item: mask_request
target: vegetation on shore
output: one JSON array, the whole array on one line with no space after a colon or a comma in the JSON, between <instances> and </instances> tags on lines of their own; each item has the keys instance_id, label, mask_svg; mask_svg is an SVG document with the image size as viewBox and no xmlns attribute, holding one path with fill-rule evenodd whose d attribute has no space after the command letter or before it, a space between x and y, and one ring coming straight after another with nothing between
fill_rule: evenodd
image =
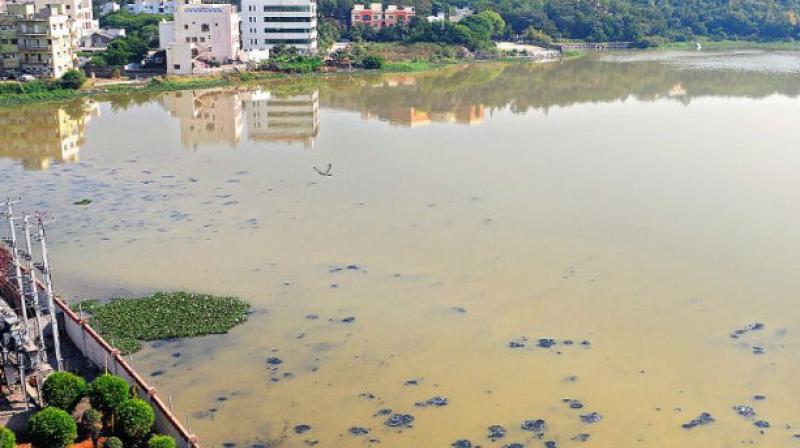
<instances>
[{"instance_id":1,"label":"vegetation on shore","mask_svg":"<svg viewBox=\"0 0 800 448\"><path fill-rule=\"evenodd\" d=\"M171 436L154 434L155 412L148 402L137 398L123 378L106 373L97 377L88 386L83 378L68 372L56 372L47 377L43 385L43 397L47 406L30 417L20 439L30 442L33 448L67 448L77 440L90 440L95 448L100 448L101 436L106 437L103 447L118 448L176 448L176 442ZM0 448L14 448L17 436L7 428L0 426Z\"/></svg>"},{"instance_id":2,"label":"vegetation on shore","mask_svg":"<svg viewBox=\"0 0 800 448\"><path fill-rule=\"evenodd\" d=\"M131 353L140 349L143 341L191 337L213 334L223 334L235 326L245 321L250 308L248 303L236 297L220 297L204 294L195 294L182 292L158 293L143 298L113 299L105 304L93 299L83 301L74 307L90 315L90 323L102 336L123 353Z\"/></svg>"}]
</instances>

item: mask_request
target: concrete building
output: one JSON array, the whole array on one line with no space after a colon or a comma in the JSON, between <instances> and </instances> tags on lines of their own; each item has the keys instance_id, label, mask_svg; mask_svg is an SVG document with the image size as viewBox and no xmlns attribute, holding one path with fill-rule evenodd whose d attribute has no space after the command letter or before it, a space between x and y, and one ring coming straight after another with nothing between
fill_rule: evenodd
<instances>
[{"instance_id":1,"label":"concrete building","mask_svg":"<svg viewBox=\"0 0 800 448\"><path fill-rule=\"evenodd\" d=\"M443 22L448 21L454 23L459 22L467 17L471 16L474 12L470 8L467 7L463 8L454 8L450 10L446 13L442 11L438 12L436 15L428 16L426 19L430 22Z\"/></svg>"},{"instance_id":2,"label":"concrete building","mask_svg":"<svg viewBox=\"0 0 800 448\"><path fill-rule=\"evenodd\" d=\"M63 13L68 16L72 28L75 33L75 38L80 42L99 28L99 22L93 18L92 0L34 0L34 4L37 10L46 8L47 6L59 5L63 7Z\"/></svg>"},{"instance_id":3,"label":"concrete building","mask_svg":"<svg viewBox=\"0 0 800 448\"><path fill-rule=\"evenodd\" d=\"M212 4L204 5L195 0L196 3L181 4L176 8L173 22L162 22L159 26L160 47L166 51L167 61L167 73L172 74L189 74L202 72L211 67L232 62L240 59L240 19L235 6L228 4Z\"/></svg>"},{"instance_id":4,"label":"concrete building","mask_svg":"<svg viewBox=\"0 0 800 448\"><path fill-rule=\"evenodd\" d=\"M243 47L245 51L260 50L270 50L277 45L282 45L296 48L307 53L315 53L317 49L317 7L316 0L242 0L242 37Z\"/></svg>"},{"instance_id":5,"label":"concrete building","mask_svg":"<svg viewBox=\"0 0 800 448\"><path fill-rule=\"evenodd\" d=\"M107 29L96 30L81 41L81 49L84 50L95 51L107 49L109 43L115 39L127 36L125 28L111 28Z\"/></svg>"},{"instance_id":6,"label":"concrete building","mask_svg":"<svg viewBox=\"0 0 800 448\"><path fill-rule=\"evenodd\" d=\"M361 25L366 26L376 29L399 25L408 25L413 17L416 15L415 8L410 6L387 5L385 9L381 3L371 3L368 8L361 4L356 4L351 12L351 26Z\"/></svg>"},{"instance_id":7,"label":"concrete building","mask_svg":"<svg viewBox=\"0 0 800 448\"><path fill-rule=\"evenodd\" d=\"M190 4L193 2L189 0L133 0L135 2L124 5L127 11L137 14L174 14L179 6L183 4Z\"/></svg>"},{"instance_id":8,"label":"concrete building","mask_svg":"<svg viewBox=\"0 0 800 448\"><path fill-rule=\"evenodd\" d=\"M101 17L112 13L121 10L120 5L114 1L109 1L102 4L99 9L99 16Z\"/></svg>"},{"instance_id":9,"label":"concrete building","mask_svg":"<svg viewBox=\"0 0 800 448\"><path fill-rule=\"evenodd\" d=\"M34 4L8 4L6 13L0 15L0 72L14 74L29 74L41 77L59 77L75 66L77 41L68 15L64 13L64 5L53 5L37 9Z\"/></svg>"}]
</instances>

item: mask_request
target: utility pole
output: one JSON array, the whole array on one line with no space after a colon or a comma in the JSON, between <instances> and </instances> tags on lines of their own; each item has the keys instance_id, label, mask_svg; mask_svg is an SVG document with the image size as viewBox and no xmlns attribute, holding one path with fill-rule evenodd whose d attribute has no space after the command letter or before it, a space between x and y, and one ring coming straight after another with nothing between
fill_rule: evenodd
<instances>
[{"instance_id":1,"label":"utility pole","mask_svg":"<svg viewBox=\"0 0 800 448\"><path fill-rule=\"evenodd\" d=\"M22 274L17 245L16 230L14 223L15 218L13 214L13 210L12 205L20 201L12 201L8 197L6 203L8 221L10 234L12 257L12 264L14 265L15 277L20 298L21 314L26 330L28 322L27 313L27 305L23 288Z\"/></svg>"},{"instance_id":2,"label":"utility pole","mask_svg":"<svg viewBox=\"0 0 800 448\"><path fill-rule=\"evenodd\" d=\"M62 360L60 348L60 340L56 309L54 305L54 296L52 284L52 279L46 243L46 234L43 220L41 215L37 217L38 225L38 231L41 247L43 266L43 274L45 281L48 306L50 311L56 362L58 371L62 371Z\"/></svg>"},{"instance_id":3,"label":"utility pole","mask_svg":"<svg viewBox=\"0 0 800 448\"><path fill-rule=\"evenodd\" d=\"M41 320L42 316L36 277L36 272L31 241L30 216L25 214L23 218L24 226L24 234L25 238L28 262L28 271L29 289L31 300L35 315L35 324L36 337L38 338L37 345L40 350L40 360L46 363L47 359L46 346Z\"/></svg>"}]
</instances>

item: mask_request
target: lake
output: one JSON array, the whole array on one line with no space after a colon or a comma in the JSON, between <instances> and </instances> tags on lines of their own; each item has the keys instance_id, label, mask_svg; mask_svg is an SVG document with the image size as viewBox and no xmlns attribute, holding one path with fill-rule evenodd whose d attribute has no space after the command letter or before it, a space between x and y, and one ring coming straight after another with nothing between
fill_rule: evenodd
<instances>
[{"instance_id":1,"label":"lake","mask_svg":"<svg viewBox=\"0 0 800 448\"><path fill-rule=\"evenodd\" d=\"M225 335L147 344L131 361L163 394L171 396L177 412L208 447L448 447L461 438L485 447L521 446L668 447L793 446L800 436L800 309L797 305L800 282L800 52L727 51L606 53L553 64L487 63L449 67L431 73L339 76L193 91L108 96L0 110L0 181L8 195L24 197L23 210L45 210L51 216L50 239L56 290L71 298L130 296L175 289L241 296L254 305L249 321ZM389 427L384 423L395 413L414 416L408 427ZM520 428L524 420L545 419L543 434ZM682 428L705 411L714 417L710 424ZM487 427L502 424L507 435L490 441Z\"/></svg>"}]
</instances>

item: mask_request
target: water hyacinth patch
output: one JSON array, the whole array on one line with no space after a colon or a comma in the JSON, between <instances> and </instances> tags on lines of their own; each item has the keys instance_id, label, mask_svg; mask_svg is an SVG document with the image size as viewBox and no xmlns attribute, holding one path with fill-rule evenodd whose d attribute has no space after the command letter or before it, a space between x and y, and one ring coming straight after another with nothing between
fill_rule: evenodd
<instances>
[{"instance_id":1,"label":"water hyacinth patch","mask_svg":"<svg viewBox=\"0 0 800 448\"><path fill-rule=\"evenodd\" d=\"M221 297L204 294L196 294L184 292L175 292L167 293L159 292L147 297L126 299L122 298L113 299L107 303L101 303L96 300L85 300L80 303L81 311L90 315L90 323L104 338L110 342L124 354L136 352L140 349L142 341L192 337L213 334L224 334L233 327L245 321L250 305L241 299L234 297Z\"/></svg>"}]
</instances>

